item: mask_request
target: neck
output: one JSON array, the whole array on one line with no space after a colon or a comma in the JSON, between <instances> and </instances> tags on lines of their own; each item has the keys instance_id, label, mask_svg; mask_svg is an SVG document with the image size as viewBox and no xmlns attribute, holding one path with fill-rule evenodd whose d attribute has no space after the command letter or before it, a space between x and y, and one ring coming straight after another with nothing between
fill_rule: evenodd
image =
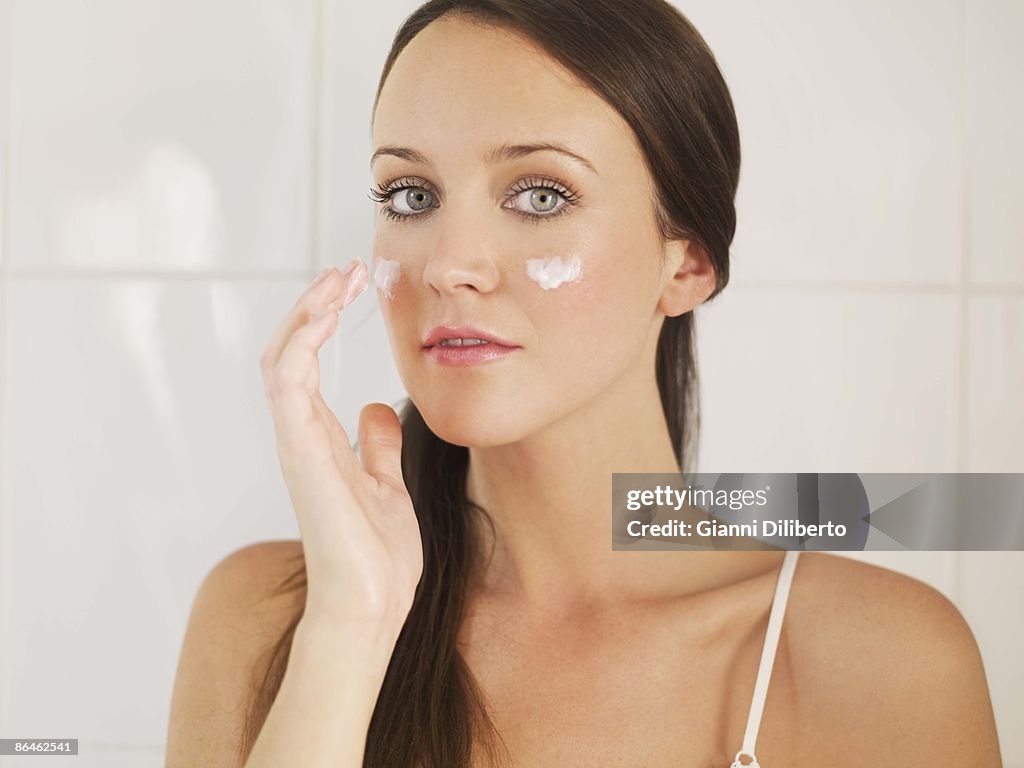
<instances>
[{"instance_id":1,"label":"neck","mask_svg":"<svg viewBox=\"0 0 1024 768\"><path fill-rule=\"evenodd\" d=\"M470 450L467 486L468 499L482 506L495 526L479 525L482 560L470 591L478 596L512 602L521 609L552 617L591 612L638 600L671 599L728 584L761 571L779 559L770 553L732 552L613 552L611 526L612 472L680 472L653 375L648 379L621 382L601 399L515 444Z\"/></svg>"}]
</instances>

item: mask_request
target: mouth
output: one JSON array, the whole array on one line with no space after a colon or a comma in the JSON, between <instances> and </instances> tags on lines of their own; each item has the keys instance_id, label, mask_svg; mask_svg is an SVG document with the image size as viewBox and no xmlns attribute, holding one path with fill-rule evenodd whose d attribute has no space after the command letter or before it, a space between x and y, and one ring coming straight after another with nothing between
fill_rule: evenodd
<instances>
[{"instance_id":1,"label":"mouth","mask_svg":"<svg viewBox=\"0 0 1024 768\"><path fill-rule=\"evenodd\" d=\"M436 346L453 347L466 347L493 345L513 349L520 346L495 334L481 329L469 326L452 326L442 325L434 328L427 336L423 343L424 348L431 348Z\"/></svg>"},{"instance_id":2,"label":"mouth","mask_svg":"<svg viewBox=\"0 0 1024 768\"><path fill-rule=\"evenodd\" d=\"M468 326L438 326L431 331L424 342L423 350L431 360L442 365L461 366L481 364L504 359L521 348L521 347L492 333Z\"/></svg>"}]
</instances>

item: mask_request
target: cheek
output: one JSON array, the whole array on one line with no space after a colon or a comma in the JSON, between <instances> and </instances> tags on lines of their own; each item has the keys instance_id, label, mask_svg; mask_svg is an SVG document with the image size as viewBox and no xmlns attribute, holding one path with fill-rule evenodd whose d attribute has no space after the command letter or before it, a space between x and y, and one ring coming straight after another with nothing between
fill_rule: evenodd
<instances>
[{"instance_id":1,"label":"cheek","mask_svg":"<svg viewBox=\"0 0 1024 768\"><path fill-rule=\"evenodd\" d=\"M415 347L418 336L415 306L410 306L410 300L416 299L410 287L415 283L411 265L394 256L406 252L403 244L390 237L375 233L372 257L369 266L369 279L376 288L378 305L396 362L403 367L411 345Z\"/></svg>"},{"instance_id":2,"label":"cheek","mask_svg":"<svg viewBox=\"0 0 1024 768\"><path fill-rule=\"evenodd\" d=\"M395 287L401 276L401 268L400 263L396 260L379 257L375 260L373 271L373 279L375 284L385 298L390 300L394 298Z\"/></svg>"},{"instance_id":3,"label":"cheek","mask_svg":"<svg viewBox=\"0 0 1024 768\"><path fill-rule=\"evenodd\" d=\"M577 343L584 340L578 335L584 333L589 341L594 332L605 332L621 317L629 300L629 287L625 284L626 278L615 265L619 261L610 254L599 251L570 251L560 254L528 259L521 269L521 295L530 314L536 318L542 332L552 333L559 339L575 337Z\"/></svg>"},{"instance_id":4,"label":"cheek","mask_svg":"<svg viewBox=\"0 0 1024 768\"><path fill-rule=\"evenodd\" d=\"M529 315L538 335L542 358L552 370L570 370L583 379L571 384L582 391L600 385L633 360L646 341L654 311L647 275L639 272L639 254L631 253L626 244L612 244L606 248L565 251L558 255L549 253L523 266L521 293L524 311Z\"/></svg>"},{"instance_id":5,"label":"cheek","mask_svg":"<svg viewBox=\"0 0 1024 768\"><path fill-rule=\"evenodd\" d=\"M411 239L408 232L404 233L393 231L401 227L387 227L382 224L382 228L374 231L374 235L369 276L377 290L382 309L407 303L410 297L410 288L414 283L413 265L409 263L408 255L416 253L417 245L415 238Z\"/></svg>"},{"instance_id":6,"label":"cheek","mask_svg":"<svg viewBox=\"0 0 1024 768\"><path fill-rule=\"evenodd\" d=\"M577 255L570 256L556 256L544 258L532 258L527 260L526 265L527 276L545 291L557 289L567 283L579 283L582 279L582 259Z\"/></svg>"}]
</instances>

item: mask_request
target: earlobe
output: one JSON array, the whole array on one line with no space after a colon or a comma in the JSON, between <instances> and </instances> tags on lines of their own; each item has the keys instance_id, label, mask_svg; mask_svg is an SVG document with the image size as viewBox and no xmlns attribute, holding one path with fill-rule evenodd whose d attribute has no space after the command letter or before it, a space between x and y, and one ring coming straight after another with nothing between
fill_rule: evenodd
<instances>
[{"instance_id":1,"label":"earlobe","mask_svg":"<svg viewBox=\"0 0 1024 768\"><path fill-rule=\"evenodd\" d=\"M690 311L705 301L714 291L716 283L714 268L706 249L695 241L677 240L667 244L665 267L667 274L667 281L661 295L660 308L667 317L676 317Z\"/></svg>"}]
</instances>

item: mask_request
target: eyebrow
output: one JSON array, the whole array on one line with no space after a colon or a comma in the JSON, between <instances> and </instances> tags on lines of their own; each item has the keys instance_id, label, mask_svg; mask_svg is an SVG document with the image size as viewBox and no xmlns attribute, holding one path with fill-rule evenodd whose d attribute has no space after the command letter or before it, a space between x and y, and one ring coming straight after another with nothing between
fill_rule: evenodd
<instances>
[{"instance_id":1,"label":"eyebrow","mask_svg":"<svg viewBox=\"0 0 1024 768\"><path fill-rule=\"evenodd\" d=\"M485 162L493 164L503 160L518 159L538 152L549 151L560 153L578 162L595 174L599 175L593 164L586 158L570 150L563 145L551 142L537 142L526 144L504 144L496 147L484 157ZM426 165L432 165L426 156L411 148L395 146L382 146L375 151L371 157L370 163L371 167L378 157L389 155L415 163Z\"/></svg>"}]
</instances>

